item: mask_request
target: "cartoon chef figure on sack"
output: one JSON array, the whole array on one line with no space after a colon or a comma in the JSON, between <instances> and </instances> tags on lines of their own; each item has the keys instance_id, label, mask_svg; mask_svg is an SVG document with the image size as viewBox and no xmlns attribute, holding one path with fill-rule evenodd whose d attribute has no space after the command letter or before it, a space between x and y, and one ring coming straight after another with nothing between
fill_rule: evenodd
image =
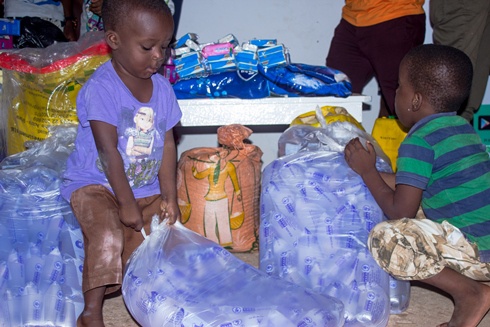
<instances>
[{"instance_id":1,"label":"cartoon chef figure on sack","mask_svg":"<svg viewBox=\"0 0 490 327\"><path fill-rule=\"evenodd\" d=\"M207 238L219 244L224 247L233 245L230 223L230 219L228 207L229 201L225 188L225 183L228 177L231 179L235 195L238 201L242 200L240 187L237 176L235 165L225 158L229 155L229 151L219 151L209 156L210 161L206 163L206 168L202 171L197 171L196 167L192 165L192 171L194 178L201 179L207 178L209 183L209 188L205 198L206 202L204 212L204 231Z\"/></svg>"}]
</instances>

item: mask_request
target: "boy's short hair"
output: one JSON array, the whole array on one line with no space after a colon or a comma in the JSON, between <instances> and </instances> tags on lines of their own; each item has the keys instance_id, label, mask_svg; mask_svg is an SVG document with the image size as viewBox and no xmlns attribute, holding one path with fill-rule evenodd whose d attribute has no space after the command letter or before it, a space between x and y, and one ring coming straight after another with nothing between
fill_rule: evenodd
<instances>
[{"instance_id":1,"label":"boy's short hair","mask_svg":"<svg viewBox=\"0 0 490 327\"><path fill-rule=\"evenodd\" d=\"M104 24L104 30L115 30L119 24L125 24L128 14L138 9L143 9L157 13L164 13L173 16L168 6L164 0L104 0L102 7L102 17Z\"/></svg>"},{"instance_id":2,"label":"boy's short hair","mask_svg":"<svg viewBox=\"0 0 490 327\"><path fill-rule=\"evenodd\" d=\"M467 55L463 52L453 47L441 45L428 44L424 44L411 49L406 55L404 59L408 74L408 81L414 89L415 92L421 93L438 112L449 112L458 111L469 95L471 86L473 71L472 63Z\"/></svg>"}]
</instances>

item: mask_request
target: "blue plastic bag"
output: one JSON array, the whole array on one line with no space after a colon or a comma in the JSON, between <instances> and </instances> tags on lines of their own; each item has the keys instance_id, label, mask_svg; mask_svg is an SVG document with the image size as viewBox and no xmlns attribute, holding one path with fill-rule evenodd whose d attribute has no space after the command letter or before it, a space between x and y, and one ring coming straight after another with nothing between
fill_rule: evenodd
<instances>
[{"instance_id":1,"label":"blue plastic bag","mask_svg":"<svg viewBox=\"0 0 490 327\"><path fill-rule=\"evenodd\" d=\"M304 64L293 63L288 65L282 66L265 67L260 65L258 66L259 72L269 80L271 84L271 93L277 93L278 95L315 96L333 96L346 97L352 94L352 89L351 84L346 75L339 71L325 66L316 66Z\"/></svg>"},{"instance_id":2,"label":"blue plastic bag","mask_svg":"<svg viewBox=\"0 0 490 327\"><path fill-rule=\"evenodd\" d=\"M205 77L178 80L173 86L177 99L210 98L238 98L245 99L264 98L270 95L268 80L260 74L256 73L252 73L245 71L232 71L209 75Z\"/></svg>"},{"instance_id":3,"label":"blue plastic bag","mask_svg":"<svg viewBox=\"0 0 490 327\"><path fill-rule=\"evenodd\" d=\"M294 64L266 67L258 64L259 73L240 70L209 75L204 77L184 79L180 80L173 85L174 90L178 99L209 98L236 98L247 99L264 98L272 95L294 97L305 96L331 96L346 97L351 95L351 84L346 75L339 71L325 66L316 66L304 64Z\"/></svg>"}]
</instances>

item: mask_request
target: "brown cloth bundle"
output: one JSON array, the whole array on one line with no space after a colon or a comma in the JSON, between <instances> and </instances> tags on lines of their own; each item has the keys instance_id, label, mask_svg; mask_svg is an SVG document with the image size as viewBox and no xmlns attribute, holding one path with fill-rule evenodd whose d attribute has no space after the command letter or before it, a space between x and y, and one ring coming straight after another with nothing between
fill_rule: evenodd
<instances>
[{"instance_id":1,"label":"brown cloth bundle","mask_svg":"<svg viewBox=\"0 0 490 327\"><path fill-rule=\"evenodd\" d=\"M219 244L232 252L243 252L250 251L257 247L258 240L261 162L262 152L259 147L243 142L253 133L250 129L242 125L235 124L219 127L217 133L220 147L203 147L191 149L182 153L178 165L178 201L182 216L182 223L188 228Z\"/></svg>"}]
</instances>

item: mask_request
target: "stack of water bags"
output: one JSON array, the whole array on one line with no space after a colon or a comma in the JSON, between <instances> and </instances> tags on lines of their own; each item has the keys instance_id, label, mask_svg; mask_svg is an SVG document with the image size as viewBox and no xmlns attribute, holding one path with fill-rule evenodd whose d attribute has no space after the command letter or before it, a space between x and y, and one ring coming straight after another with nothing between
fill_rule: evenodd
<instances>
[{"instance_id":1,"label":"stack of water bags","mask_svg":"<svg viewBox=\"0 0 490 327\"><path fill-rule=\"evenodd\" d=\"M72 145L77 129L60 126L52 130L55 134L41 142L31 144L29 150L7 157L0 163L0 295L2 301L0 307L0 326L75 326L77 317L83 309L83 298L81 290L81 275L83 267L83 236L69 205L60 195L61 175Z\"/></svg>"},{"instance_id":2,"label":"stack of water bags","mask_svg":"<svg viewBox=\"0 0 490 327\"><path fill-rule=\"evenodd\" d=\"M291 126L281 137L279 141L283 149L298 149L275 160L264 169L262 179L259 238L260 242L260 269L269 275L279 277L307 288L317 293L331 296L341 300L345 307L345 327L361 326L365 327L386 326L390 312L389 289L389 275L378 266L367 249L366 242L370 230L385 218L382 212L359 175L349 168L344 159L344 148L348 141L355 137L373 142L378 153L376 166L379 171L391 172L389 160L370 136L349 122L335 122L320 128L303 125Z\"/></svg>"},{"instance_id":3,"label":"stack of water bags","mask_svg":"<svg viewBox=\"0 0 490 327\"><path fill-rule=\"evenodd\" d=\"M251 327L264 326L273 327L296 326L344 326L344 312L342 302L337 299L312 292L300 286L278 278L269 276L237 258L222 247L178 223L169 226L165 221L159 224L157 216L151 233L132 255L127 265L122 287L123 297L127 307L135 320L142 326L179 326L183 327L206 326L236 326Z\"/></svg>"}]
</instances>

